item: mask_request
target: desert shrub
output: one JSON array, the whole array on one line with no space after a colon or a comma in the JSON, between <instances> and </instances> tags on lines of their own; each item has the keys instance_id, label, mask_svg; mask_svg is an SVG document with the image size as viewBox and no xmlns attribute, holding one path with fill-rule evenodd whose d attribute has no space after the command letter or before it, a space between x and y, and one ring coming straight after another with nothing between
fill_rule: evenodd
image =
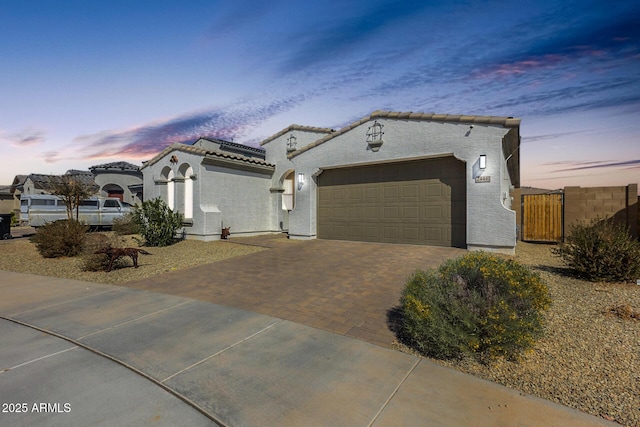
<instances>
[{"instance_id":1,"label":"desert shrub","mask_svg":"<svg viewBox=\"0 0 640 427\"><path fill-rule=\"evenodd\" d=\"M74 220L60 220L48 223L43 226L38 228L36 233L31 239L40 254L45 258L72 257L78 255L82 250L85 240L88 227L84 223Z\"/></svg>"},{"instance_id":2,"label":"desert shrub","mask_svg":"<svg viewBox=\"0 0 640 427\"><path fill-rule=\"evenodd\" d=\"M405 342L427 356L447 359L470 355L482 361L501 356L511 359L516 358L521 351L531 348L536 340L543 332L543 313L551 303L546 285L538 275L516 261L482 252L473 252L459 258L445 262L436 270L416 271L405 286L401 299L402 325L400 335Z\"/></svg>"},{"instance_id":3,"label":"desert shrub","mask_svg":"<svg viewBox=\"0 0 640 427\"><path fill-rule=\"evenodd\" d=\"M632 320L630 319L640 320L640 312L636 311L628 304L616 304L618 305L609 306L605 312L606 313L617 317L624 320Z\"/></svg>"},{"instance_id":4,"label":"desert shrub","mask_svg":"<svg viewBox=\"0 0 640 427\"><path fill-rule=\"evenodd\" d=\"M563 243L552 249L553 253L562 259L565 265L574 270L580 277L593 281L600 281L619 282L634 281L640 277L640 242L632 237L623 225L607 220L597 218L588 223L578 223L570 227L568 235Z\"/></svg>"},{"instance_id":5,"label":"desert shrub","mask_svg":"<svg viewBox=\"0 0 640 427\"><path fill-rule=\"evenodd\" d=\"M135 223L138 225L140 233L144 239L144 243L149 246L167 246L175 243L177 230L182 226L183 216L180 212L173 212L163 200L159 198L155 199L144 201L141 206L135 206L132 212Z\"/></svg>"},{"instance_id":6,"label":"desert shrub","mask_svg":"<svg viewBox=\"0 0 640 427\"><path fill-rule=\"evenodd\" d=\"M139 234L140 230L138 225L135 220L134 216L132 212L128 212L128 213L119 218L114 218L112 229L116 234L121 235L126 235Z\"/></svg>"}]
</instances>

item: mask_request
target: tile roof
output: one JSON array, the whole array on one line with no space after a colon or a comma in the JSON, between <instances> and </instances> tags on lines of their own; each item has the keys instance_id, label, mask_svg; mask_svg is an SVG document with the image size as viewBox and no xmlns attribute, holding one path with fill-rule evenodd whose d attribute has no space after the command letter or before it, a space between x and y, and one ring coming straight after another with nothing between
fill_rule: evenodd
<instances>
[{"instance_id":1,"label":"tile roof","mask_svg":"<svg viewBox=\"0 0 640 427\"><path fill-rule=\"evenodd\" d=\"M251 153L260 155L264 157L265 153L265 149L260 147L255 147L251 146L215 138L201 137L191 145L195 145L199 140L204 140L212 142L219 144L221 148L229 148L236 149L239 151L243 151L247 153Z\"/></svg>"},{"instance_id":2,"label":"tile roof","mask_svg":"<svg viewBox=\"0 0 640 427\"><path fill-rule=\"evenodd\" d=\"M93 173L90 171L88 171L71 169L65 172L65 175L78 176L82 176L91 177L93 180Z\"/></svg>"},{"instance_id":3,"label":"tile roof","mask_svg":"<svg viewBox=\"0 0 640 427\"><path fill-rule=\"evenodd\" d=\"M246 163L276 168L275 165L269 163L261 159L248 157L242 155L214 150L209 150L180 143L176 143L167 147L161 152L148 161L144 163L141 169L143 169L156 163L165 156L172 151L179 151L199 155L205 157L215 157L238 161Z\"/></svg>"},{"instance_id":4,"label":"tile roof","mask_svg":"<svg viewBox=\"0 0 640 427\"><path fill-rule=\"evenodd\" d=\"M509 128L519 127L521 120L511 117L489 116L459 115L424 113L383 111L378 110L365 117L330 134L289 154L288 157L292 158L345 133L354 128L375 119L382 118L402 120L429 121L440 122L477 124L500 125Z\"/></svg>"},{"instance_id":5,"label":"tile roof","mask_svg":"<svg viewBox=\"0 0 640 427\"><path fill-rule=\"evenodd\" d=\"M117 161L119 162L114 162L97 165L92 166L88 169L91 171L100 170L111 170L134 171L139 171L140 167L131 163L126 162L122 161Z\"/></svg>"},{"instance_id":6,"label":"tile roof","mask_svg":"<svg viewBox=\"0 0 640 427\"><path fill-rule=\"evenodd\" d=\"M59 175L30 174L27 178L32 181L36 189L51 190L52 184L59 182L63 176ZM86 171L69 170L65 175L70 176L83 182L88 183L94 183L94 176L90 172Z\"/></svg>"},{"instance_id":7,"label":"tile roof","mask_svg":"<svg viewBox=\"0 0 640 427\"><path fill-rule=\"evenodd\" d=\"M266 144L279 137L289 132L294 130L312 132L328 134L335 132L335 130L330 128L316 127L308 126L304 126L293 124L292 125L267 138L260 143L261 146Z\"/></svg>"}]
</instances>

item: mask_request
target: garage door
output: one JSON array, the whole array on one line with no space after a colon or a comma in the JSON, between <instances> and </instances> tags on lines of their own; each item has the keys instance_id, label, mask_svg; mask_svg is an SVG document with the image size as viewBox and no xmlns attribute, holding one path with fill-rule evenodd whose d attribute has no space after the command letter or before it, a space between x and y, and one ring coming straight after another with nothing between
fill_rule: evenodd
<instances>
[{"instance_id":1,"label":"garage door","mask_svg":"<svg viewBox=\"0 0 640 427\"><path fill-rule=\"evenodd\" d=\"M466 247L466 197L465 164L452 157L347 168L327 169L318 176L318 237L328 239Z\"/></svg>"}]
</instances>

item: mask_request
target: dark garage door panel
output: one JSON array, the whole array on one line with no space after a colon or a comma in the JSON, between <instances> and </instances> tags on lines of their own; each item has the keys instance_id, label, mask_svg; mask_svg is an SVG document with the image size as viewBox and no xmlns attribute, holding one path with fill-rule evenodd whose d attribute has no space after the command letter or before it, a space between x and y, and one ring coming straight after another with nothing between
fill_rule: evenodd
<instances>
[{"instance_id":1,"label":"dark garage door panel","mask_svg":"<svg viewBox=\"0 0 640 427\"><path fill-rule=\"evenodd\" d=\"M465 168L463 163L451 157L447 158L329 170L324 171L319 177L318 198L318 237L332 239L464 247L466 243L466 195Z\"/></svg>"}]
</instances>

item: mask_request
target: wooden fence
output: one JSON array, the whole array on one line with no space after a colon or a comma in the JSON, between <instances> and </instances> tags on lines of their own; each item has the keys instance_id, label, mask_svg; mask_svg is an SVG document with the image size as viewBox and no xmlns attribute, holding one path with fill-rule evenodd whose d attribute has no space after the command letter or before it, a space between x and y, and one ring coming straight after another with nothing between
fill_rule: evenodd
<instances>
[{"instance_id":1,"label":"wooden fence","mask_svg":"<svg viewBox=\"0 0 640 427\"><path fill-rule=\"evenodd\" d=\"M558 242L563 240L563 194L539 194L535 195L522 195L522 240L526 241L549 242Z\"/></svg>"}]
</instances>

